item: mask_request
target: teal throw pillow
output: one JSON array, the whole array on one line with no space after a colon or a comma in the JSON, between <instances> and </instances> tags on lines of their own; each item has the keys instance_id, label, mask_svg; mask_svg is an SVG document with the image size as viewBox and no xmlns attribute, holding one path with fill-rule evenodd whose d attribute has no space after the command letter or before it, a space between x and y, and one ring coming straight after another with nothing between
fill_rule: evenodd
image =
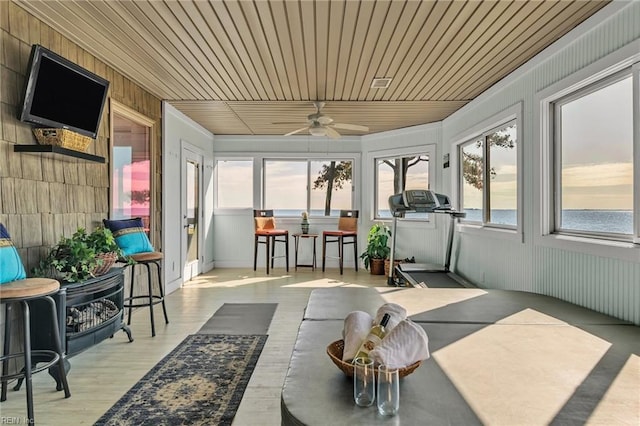
<instances>
[{"instance_id":1,"label":"teal throw pillow","mask_svg":"<svg viewBox=\"0 0 640 426\"><path fill-rule=\"evenodd\" d=\"M132 218L134 219L116 220L110 220L104 219L103 222L106 227L111 230L115 238L116 242L126 257L137 253L150 252L155 251L145 232L143 223L141 218Z\"/></svg>"},{"instance_id":2,"label":"teal throw pillow","mask_svg":"<svg viewBox=\"0 0 640 426\"><path fill-rule=\"evenodd\" d=\"M26 279L26 273L20 257L15 247L12 242L8 232L2 223L0 223L0 284L18 280Z\"/></svg>"}]
</instances>

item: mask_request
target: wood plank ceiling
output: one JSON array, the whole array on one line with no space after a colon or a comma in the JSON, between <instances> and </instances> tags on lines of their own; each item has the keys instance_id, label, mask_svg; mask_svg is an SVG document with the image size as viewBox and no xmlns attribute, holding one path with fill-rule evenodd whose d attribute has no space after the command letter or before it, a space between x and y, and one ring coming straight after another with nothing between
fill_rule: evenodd
<instances>
[{"instance_id":1,"label":"wood plank ceiling","mask_svg":"<svg viewBox=\"0 0 640 426\"><path fill-rule=\"evenodd\" d=\"M326 100L325 112L337 122L368 126L371 133L442 120L548 46L609 2L594 0L478 1L355 0L203 1L177 0L95 1L13 0L19 5L157 96L166 100L215 134L284 134L305 124L307 115L315 112L311 100ZM394 79L386 90L370 88L374 76ZM344 134L364 134L360 132L340 130ZM301 124L272 124L285 121Z\"/></svg>"}]
</instances>

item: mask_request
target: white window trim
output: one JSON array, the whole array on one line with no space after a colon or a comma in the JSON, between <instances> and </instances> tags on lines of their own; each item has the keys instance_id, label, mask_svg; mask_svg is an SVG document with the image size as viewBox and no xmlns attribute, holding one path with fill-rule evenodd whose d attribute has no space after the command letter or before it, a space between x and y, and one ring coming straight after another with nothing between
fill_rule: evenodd
<instances>
[{"instance_id":1,"label":"white window trim","mask_svg":"<svg viewBox=\"0 0 640 426\"><path fill-rule=\"evenodd\" d=\"M253 211L253 206L231 208L227 207L223 208L218 207L218 187L219 183L218 176L217 165L219 161L251 161L254 165L254 174L255 172L255 162L253 157L245 156L230 156L227 155L221 156L214 157L213 162L214 166L213 181L214 189L213 194L214 200L214 214L226 215L230 215L245 211ZM255 191L254 193L254 200L255 198Z\"/></svg>"},{"instance_id":2,"label":"white window trim","mask_svg":"<svg viewBox=\"0 0 640 426\"><path fill-rule=\"evenodd\" d=\"M478 123L452 139L451 148L452 154L450 159L452 180L451 189L451 200L459 210L460 190L460 170L459 151L460 147L487 132L498 129L507 123L515 121L517 130L517 213L517 226L502 226L498 224L489 223L483 224L458 222L457 231L474 235L499 239L504 239L524 243L523 220L523 154L524 148L523 137L524 133L523 122L523 101L518 103Z\"/></svg>"},{"instance_id":3,"label":"white window trim","mask_svg":"<svg viewBox=\"0 0 640 426\"><path fill-rule=\"evenodd\" d=\"M155 220L157 201L156 193L158 185L156 178L156 144L154 143L155 133L155 121L149 117L117 101L109 99L110 112L109 123L110 129L109 148L110 158L113 158L114 141L113 138L115 134L114 123L114 115L119 115L128 119L140 125L148 128L150 165L150 214L149 223L151 244L155 246L160 245L156 238L156 230L158 225ZM114 165L113 161L109 161L109 217L113 216L113 207L112 203L113 197L113 188L112 181L114 173L113 169Z\"/></svg>"},{"instance_id":4,"label":"white window trim","mask_svg":"<svg viewBox=\"0 0 640 426\"><path fill-rule=\"evenodd\" d=\"M348 160L352 161L352 210L360 210L358 206L359 194L360 189L358 183L359 164L360 154L352 153L335 153L330 155L326 154L304 153L268 153L254 156L254 173L259 173L258 175L254 174L254 196L257 190L259 195L254 197L254 205L256 209L262 209L264 201L265 169L264 165L265 161L303 161L308 163L310 161L343 161ZM318 223L333 223L338 218L335 216L317 216L312 219ZM279 216L283 223L294 220L299 221L297 216ZM307 205L309 202L310 193L307 189ZM255 177L260 175L260 179L256 180ZM259 172L255 170L259 168Z\"/></svg>"},{"instance_id":5,"label":"white window trim","mask_svg":"<svg viewBox=\"0 0 640 426\"><path fill-rule=\"evenodd\" d=\"M537 205L533 210L534 218L534 244L558 249L575 251L596 256L613 257L640 263L640 239L638 234L634 236L635 243L571 235L553 234L554 207L553 154L553 130L550 125L553 112L553 103L559 99L627 68L632 67L634 74L634 106L635 110L634 125L634 182L640 181L640 126L636 125L640 121L639 79L638 75L640 58L639 43L634 42L585 67L537 93L534 98L534 124L534 141L539 141L539 146L535 149L534 168L540 174L534 182ZM634 190L634 224L637 233L640 208L640 185L635 185Z\"/></svg>"},{"instance_id":6,"label":"white window trim","mask_svg":"<svg viewBox=\"0 0 640 426\"><path fill-rule=\"evenodd\" d=\"M557 219L561 216L562 204L562 145L561 135L562 127L562 119L559 111L561 107L612 85L623 80L633 76L631 69L628 68L611 74L593 83L589 86L580 88L560 98L554 100L549 103L549 125L553 127L550 131L553 137L549 142L553 144L549 152L553 152L553 156L550 160L553 164L552 168L554 175L552 179L554 197L553 198L553 213L549 218L549 222L546 231L550 234L554 232L561 235L569 235L584 238L592 238L619 241L614 235L601 232L592 232L581 230L569 230L558 227ZM561 143L554 143L559 140ZM553 119L553 124L551 121L551 116Z\"/></svg>"},{"instance_id":7,"label":"white window trim","mask_svg":"<svg viewBox=\"0 0 640 426\"><path fill-rule=\"evenodd\" d=\"M378 159L408 157L406 156L427 155L429 158L429 165L428 169L429 177L429 188L437 192L438 185L436 169L437 144L428 144L424 145L406 147L399 149L389 149L370 151L367 155L367 163L370 168L370 179L373 189L369 201L370 220L376 222L391 223L393 218L376 218L376 212L377 176L376 163ZM425 229L435 229L437 220L432 220L433 215L429 215L429 219L407 218L399 219L397 223L400 228L403 228L402 223L410 223L412 227L416 226Z\"/></svg>"}]
</instances>

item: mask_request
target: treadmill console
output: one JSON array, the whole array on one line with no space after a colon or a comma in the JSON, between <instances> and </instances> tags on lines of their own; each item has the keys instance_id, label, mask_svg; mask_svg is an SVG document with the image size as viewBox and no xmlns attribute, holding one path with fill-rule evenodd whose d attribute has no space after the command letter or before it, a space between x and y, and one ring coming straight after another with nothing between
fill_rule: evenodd
<instances>
[{"instance_id":1,"label":"treadmill console","mask_svg":"<svg viewBox=\"0 0 640 426\"><path fill-rule=\"evenodd\" d=\"M436 211L451 211L451 205L449 199L446 195L436 193L431 190L406 190L401 193L393 195L389 197L389 207L394 217L403 217L405 212L423 212L430 213Z\"/></svg>"},{"instance_id":2,"label":"treadmill console","mask_svg":"<svg viewBox=\"0 0 640 426\"><path fill-rule=\"evenodd\" d=\"M402 194L404 205L408 208L417 212L430 212L441 207L440 200L434 192L430 190L405 190Z\"/></svg>"},{"instance_id":3,"label":"treadmill console","mask_svg":"<svg viewBox=\"0 0 640 426\"><path fill-rule=\"evenodd\" d=\"M402 192L401 194L396 194L389 197L388 201L389 203L389 207L391 212L394 217L404 217L404 212L412 210L407 206L405 205Z\"/></svg>"}]
</instances>

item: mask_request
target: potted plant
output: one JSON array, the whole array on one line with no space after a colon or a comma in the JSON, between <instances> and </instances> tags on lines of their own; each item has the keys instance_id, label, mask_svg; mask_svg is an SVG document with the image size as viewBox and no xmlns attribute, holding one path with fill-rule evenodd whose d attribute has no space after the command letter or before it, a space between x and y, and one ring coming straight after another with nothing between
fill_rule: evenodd
<instances>
[{"instance_id":1,"label":"potted plant","mask_svg":"<svg viewBox=\"0 0 640 426\"><path fill-rule=\"evenodd\" d=\"M96 258L98 263L96 268L93 272L93 275L98 276L106 273L119 258L123 257L123 254L114 237L110 229L103 226L100 226L91 233L86 236L86 240L89 247L93 248L96 254Z\"/></svg>"},{"instance_id":2,"label":"potted plant","mask_svg":"<svg viewBox=\"0 0 640 426\"><path fill-rule=\"evenodd\" d=\"M34 270L34 275L51 277L68 283L75 282L80 282L106 273L121 254L120 250L110 230L101 226L88 235L84 228L78 228L71 238L61 237L57 245L52 248L47 255Z\"/></svg>"},{"instance_id":3,"label":"potted plant","mask_svg":"<svg viewBox=\"0 0 640 426\"><path fill-rule=\"evenodd\" d=\"M362 253L360 257L363 260L366 270L371 266L370 272L375 275L380 275L384 274L384 260L387 259L390 253L390 249L387 244L391 234L390 228L382 222L380 222L373 225L370 229L367 238L367 245L366 250Z\"/></svg>"}]
</instances>

